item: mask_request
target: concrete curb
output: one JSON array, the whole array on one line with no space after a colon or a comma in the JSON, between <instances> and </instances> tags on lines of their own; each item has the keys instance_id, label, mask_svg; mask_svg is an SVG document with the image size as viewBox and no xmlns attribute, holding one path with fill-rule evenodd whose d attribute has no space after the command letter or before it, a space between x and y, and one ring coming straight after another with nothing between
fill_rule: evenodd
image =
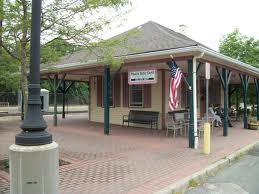
<instances>
[{"instance_id":1,"label":"concrete curb","mask_svg":"<svg viewBox=\"0 0 259 194\"><path fill-rule=\"evenodd\" d=\"M194 180L198 182L203 182L209 175L214 174L219 170L223 168L229 164L234 161L239 157L245 154L250 150L257 145L259 145L259 141L255 141L257 142L252 143L222 159L193 174L182 179L168 186L163 189L153 193L156 194L165 194L182 193L188 190L189 182L190 180Z\"/></svg>"}]
</instances>

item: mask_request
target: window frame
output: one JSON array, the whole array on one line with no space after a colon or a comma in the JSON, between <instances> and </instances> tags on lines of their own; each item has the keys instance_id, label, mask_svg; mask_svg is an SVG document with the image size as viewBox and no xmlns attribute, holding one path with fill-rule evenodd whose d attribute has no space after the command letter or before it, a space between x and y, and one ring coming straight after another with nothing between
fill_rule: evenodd
<instances>
[{"instance_id":1,"label":"window frame","mask_svg":"<svg viewBox=\"0 0 259 194\"><path fill-rule=\"evenodd\" d=\"M144 106L144 85L143 84L141 85L129 85L129 107L132 108L143 108ZM142 90L142 102L141 106L131 105L132 103L131 99L132 100L131 94L132 88L133 87L135 86L141 86Z\"/></svg>"}]
</instances>

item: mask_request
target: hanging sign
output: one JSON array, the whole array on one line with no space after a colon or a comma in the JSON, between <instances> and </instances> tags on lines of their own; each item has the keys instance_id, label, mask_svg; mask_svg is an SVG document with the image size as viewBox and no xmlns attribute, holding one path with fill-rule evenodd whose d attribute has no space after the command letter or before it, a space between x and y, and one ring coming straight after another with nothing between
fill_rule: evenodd
<instances>
[{"instance_id":1,"label":"hanging sign","mask_svg":"<svg viewBox=\"0 0 259 194\"><path fill-rule=\"evenodd\" d=\"M143 70L133 71L129 71L128 76L128 81L129 85L133 85L146 84L153 84L157 83L157 70L155 69L150 69L148 70Z\"/></svg>"},{"instance_id":2,"label":"hanging sign","mask_svg":"<svg viewBox=\"0 0 259 194\"><path fill-rule=\"evenodd\" d=\"M210 63L206 62L205 65L205 79L208 79L209 81L210 77Z\"/></svg>"}]
</instances>

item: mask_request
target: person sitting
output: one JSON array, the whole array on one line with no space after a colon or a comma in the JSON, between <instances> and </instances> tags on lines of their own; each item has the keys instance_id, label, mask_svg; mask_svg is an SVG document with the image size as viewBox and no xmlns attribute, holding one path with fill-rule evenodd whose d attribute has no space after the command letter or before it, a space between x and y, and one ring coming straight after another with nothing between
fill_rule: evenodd
<instances>
[{"instance_id":1,"label":"person sitting","mask_svg":"<svg viewBox=\"0 0 259 194\"><path fill-rule=\"evenodd\" d=\"M217 127L222 125L221 117L218 115L216 113L213 108L213 104L211 104L211 108L210 106L208 110L209 117L213 117L215 122L215 126Z\"/></svg>"}]
</instances>

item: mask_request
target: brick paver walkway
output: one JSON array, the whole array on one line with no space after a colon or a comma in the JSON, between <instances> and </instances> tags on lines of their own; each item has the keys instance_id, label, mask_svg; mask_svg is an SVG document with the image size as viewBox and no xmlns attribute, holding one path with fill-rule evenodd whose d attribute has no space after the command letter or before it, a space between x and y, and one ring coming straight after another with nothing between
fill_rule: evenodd
<instances>
[{"instance_id":1,"label":"brick paver walkway","mask_svg":"<svg viewBox=\"0 0 259 194\"><path fill-rule=\"evenodd\" d=\"M198 150L187 149L188 139L183 137L178 137L174 139L166 137L164 132L157 132L151 133L148 129L122 127L118 126L111 126L111 136L103 136L102 124L91 123L86 120L86 115L82 114L70 115L66 120L60 120L59 127L54 128L51 124L52 120L51 117L47 117L51 131L54 135L54 140L60 144L60 157L72 163L60 168L60 189L62 194L83 194L87 193L106 194L146 194L155 192L180 179L185 177L226 156L246 145L259 140L259 132L250 130L241 129L241 125L235 122L235 127L230 128L229 137L222 137L222 128L214 128L212 140L212 153L208 156L203 155L201 150L202 141ZM12 144L14 139L14 134L19 131L18 122L5 121L0 123L0 159L8 157L8 146ZM0 193L3 194L8 190L8 175L0 173Z\"/></svg>"}]
</instances>

